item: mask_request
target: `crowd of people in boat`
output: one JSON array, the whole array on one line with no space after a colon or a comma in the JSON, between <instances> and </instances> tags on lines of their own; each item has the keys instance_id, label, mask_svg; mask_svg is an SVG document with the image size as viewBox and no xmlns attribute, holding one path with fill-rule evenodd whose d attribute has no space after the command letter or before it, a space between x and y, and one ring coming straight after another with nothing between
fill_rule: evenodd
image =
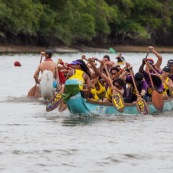
<instances>
[{"instance_id":1,"label":"crowd of people in boat","mask_svg":"<svg viewBox=\"0 0 173 173\"><path fill-rule=\"evenodd\" d=\"M39 65L34 74L35 82L39 84L41 79L39 79L39 73L45 70L49 70L53 73L55 78L61 86L61 93L65 93L64 86L66 80L71 79L78 81L80 91L82 96L90 100L108 103L112 103L112 95L116 93L116 92L120 93L123 98L125 103L132 103L136 101L137 97L137 92L147 102L151 101L151 97L153 89L154 88L162 95L163 99L168 99L173 93L173 59L168 60L167 64L162 68L162 55L157 52L152 46L148 46L148 55L143 59L139 68L138 72L134 74L133 67L127 61L123 68L118 64L111 60L109 56L105 55L102 60L95 57L89 58L84 55L81 56L81 59L78 59L69 64L65 62L59 58L57 63L53 62L52 57L52 51L48 50L40 53L45 56L45 60ZM157 58L156 63L152 58L148 57L149 52L154 54ZM119 54L115 59L122 58L122 54ZM124 62L126 60L123 58ZM58 90L58 85L56 86Z\"/></svg>"}]
</instances>

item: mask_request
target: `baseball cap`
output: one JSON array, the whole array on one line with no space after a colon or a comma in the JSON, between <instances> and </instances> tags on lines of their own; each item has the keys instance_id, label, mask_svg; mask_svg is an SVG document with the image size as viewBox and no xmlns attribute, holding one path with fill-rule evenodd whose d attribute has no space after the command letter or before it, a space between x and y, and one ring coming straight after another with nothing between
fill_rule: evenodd
<instances>
[{"instance_id":1,"label":"baseball cap","mask_svg":"<svg viewBox=\"0 0 173 173\"><path fill-rule=\"evenodd\" d=\"M144 77L144 75L143 74L138 72L139 73L136 73L134 77L135 79L136 85L139 85Z\"/></svg>"},{"instance_id":2,"label":"baseball cap","mask_svg":"<svg viewBox=\"0 0 173 173\"><path fill-rule=\"evenodd\" d=\"M151 58L147 58L147 62L150 64L154 64L154 60Z\"/></svg>"},{"instance_id":3,"label":"baseball cap","mask_svg":"<svg viewBox=\"0 0 173 173\"><path fill-rule=\"evenodd\" d=\"M170 73L171 69L167 66L166 65L163 69L163 71L168 72Z\"/></svg>"},{"instance_id":4,"label":"baseball cap","mask_svg":"<svg viewBox=\"0 0 173 173\"><path fill-rule=\"evenodd\" d=\"M169 66L173 66L173 59L169 59L171 60L168 60L167 65Z\"/></svg>"},{"instance_id":5,"label":"baseball cap","mask_svg":"<svg viewBox=\"0 0 173 173\"><path fill-rule=\"evenodd\" d=\"M77 65L80 64L78 65L83 64L77 60L74 61L70 64L73 65Z\"/></svg>"}]
</instances>

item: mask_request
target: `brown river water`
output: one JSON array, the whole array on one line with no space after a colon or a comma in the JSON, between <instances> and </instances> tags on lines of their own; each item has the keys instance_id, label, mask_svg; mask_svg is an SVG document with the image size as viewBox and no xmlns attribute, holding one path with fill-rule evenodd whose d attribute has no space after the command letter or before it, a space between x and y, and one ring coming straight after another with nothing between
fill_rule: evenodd
<instances>
[{"instance_id":1,"label":"brown river water","mask_svg":"<svg viewBox=\"0 0 173 173\"><path fill-rule=\"evenodd\" d=\"M60 113L56 109L50 112L46 112L46 104L43 100L28 98L27 94L29 90L34 84L33 75L40 61L40 54L5 54L0 56L0 148L0 173L68 173L113 173L117 172L124 173L130 172L137 173L146 173L150 172L155 173L173 173L173 112L167 112L157 115L135 116L137 115L126 116L103 116L79 118L71 116L68 110ZM146 54L142 53L123 53L124 58L133 65L135 71L137 71L142 61ZM53 59L55 62L60 57L66 62L70 62L81 57L80 53L75 54L54 54ZM90 57L94 56L101 59L106 54L102 53L89 53L85 56ZM163 54L163 68L166 64L167 60L172 58L172 54ZM22 67L14 67L13 63L20 60ZM109 54L112 60L117 55ZM152 54L149 56L156 60L155 56Z\"/></svg>"}]
</instances>

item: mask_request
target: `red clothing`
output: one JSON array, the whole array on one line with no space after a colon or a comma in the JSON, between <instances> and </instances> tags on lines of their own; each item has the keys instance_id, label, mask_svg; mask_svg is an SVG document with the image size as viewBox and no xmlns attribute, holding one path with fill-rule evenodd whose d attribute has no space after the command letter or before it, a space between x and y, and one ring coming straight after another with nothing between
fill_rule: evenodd
<instances>
[{"instance_id":1,"label":"red clothing","mask_svg":"<svg viewBox=\"0 0 173 173\"><path fill-rule=\"evenodd\" d=\"M65 84L66 79L64 73L60 71L58 71L59 79L61 84Z\"/></svg>"}]
</instances>

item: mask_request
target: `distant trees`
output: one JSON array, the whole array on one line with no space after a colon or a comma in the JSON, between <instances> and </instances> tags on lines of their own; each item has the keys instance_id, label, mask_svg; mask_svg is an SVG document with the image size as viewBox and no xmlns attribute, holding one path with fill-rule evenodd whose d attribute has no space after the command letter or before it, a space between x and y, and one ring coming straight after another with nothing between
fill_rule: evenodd
<instances>
[{"instance_id":1,"label":"distant trees","mask_svg":"<svg viewBox=\"0 0 173 173\"><path fill-rule=\"evenodd\" d=\"M171 0L125 0L57 0L0 0L0 43L26 44L39 45L55 45L59 44L70 45L82 44L95 46L93 45L121 44L146 44L169 45L173 45L173 40L169 38L173 36L172 29L173 31L173 1Z\"/></svg>"}]
</instances>

